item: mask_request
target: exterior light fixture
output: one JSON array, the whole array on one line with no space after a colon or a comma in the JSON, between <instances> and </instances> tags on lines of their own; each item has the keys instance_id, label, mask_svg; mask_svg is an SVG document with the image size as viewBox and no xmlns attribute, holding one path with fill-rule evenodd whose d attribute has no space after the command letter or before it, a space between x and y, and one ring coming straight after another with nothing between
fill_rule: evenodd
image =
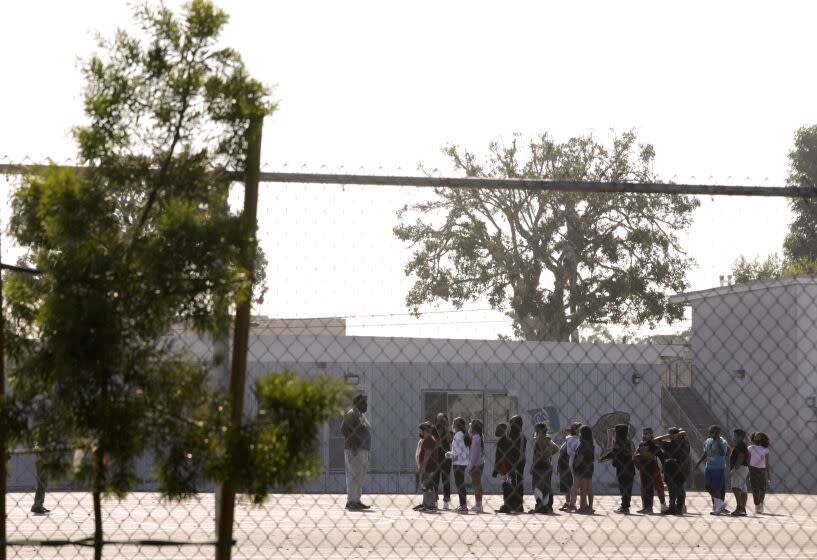
<instances>
[{"instance_id":1,"label":"exterior light fixture","mask_svg":"<svg viewBox=\"0 0 817 560\"><path fill-rule=\"evenodd\" d=\"M642 375L638 372L634 372L632 375L631 380L633 385L637 385L641 383L642 379Z\"/></svg>"},{"instance_id":2,"label":"exterior light fixture","mask_svg":"<svg viewBox=\"0 0 817 560\"><path fill-rule=\"evenodd\" d=\"M347 384L352 385L358 385L359 383L359 375L355 374L345 373L344 376L344 380Z\"/></svg>"},{"instance_id":3,"label":"exterior light fixture","mask_svg":"<svg viewBox=\"0 0 817 560\"><path fill-rule=\"evenodd\" d=\"M810 408L817 408L817 397L813 396L810 396L805 399L806 406Z\"/></svg>"},{"instance_id":4,"label":"exterior light fixture","mask_svg":"<svg viewBox=\"0 0 817 560\"><path fill-rule=\"evenodd\" d=\"M737 380L742 380L746 378L746 371L745 369L741 367L741 368L733 372Z\"/></svg>"}]
</instances>

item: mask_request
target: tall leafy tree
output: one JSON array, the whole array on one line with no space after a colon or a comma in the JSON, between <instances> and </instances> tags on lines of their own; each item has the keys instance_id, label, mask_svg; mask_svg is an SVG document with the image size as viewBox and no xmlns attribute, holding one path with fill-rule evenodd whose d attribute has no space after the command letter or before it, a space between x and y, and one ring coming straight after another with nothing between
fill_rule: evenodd
<instances>
[{"instance_id":1,"label":"tall leafy tree","mask_svg":"<svg viewBox=\"0 0 817 560\"><path fill-rule=\"evenodd\" d=\"M804 260L817 262L817 197L793 199L790 204L794 217L784 244L784 254L787 261L792 262ZM813 189L817 188L817 125L807 127L802 127L795 132L794 139L794 147L789 154L790 167L788 180L790 184Z\"/></svg>"},{"instance_id":2,"label":"tall leafy tree","mask_svg":"<svg viewBox=\"0 0 817 560\"><path fill-rule=\"evenodd\" d=\"M743 283L758 280L771 280L780 278L785 268L786 264L777 253L772 253L764 260L757 258L751 260L741 255L732 265L732 275L735 283Z\"/></svg>"},{"instance_id":3,"label":"tall leafy tree","mask_svg":"<svg viewBox=\"0 0 817 560\"><path fill-rule=\"evenodd\" d=\"M23 411L34 402L45 403L36 434L41 444L86 449L91 459L78 477L93 489L97 505L99 493L125 494L134 487L136 458L151 450L162 492L177 499L195 492L203 474L234 482L234 487L261 500L271 486L296 483L315 473L318 465L310 455L319 423L340 412L344 393L337 383L297 381L289 372L256 383L259 414L239 434L229 430L229 402L208 390L208 366L193 359L167 336L172 325L183 324L200 332L221 336L228 331L231 305L250 295L251 275L242 265L255 244L255 229L230 210L228 196L234 176L244 174L250 123L275 110L267 89L249 75L238 53L219 44L219 36L229 17L206 0L192 0L178 16L165 7L141 6L135 12L141 33L134 35L119 30L112 41L104 41L83 68L87 82L84 101L87 123L73 130L79 146L79 170L51 168L26 178L14 194L10 233L28 252L28 261L42 272L35 276L16 274L7 277L7 306L15 348L14 397ZM68 470L57 456L54 467ZM248 471L241 459L259 467Z\"/></svg>"},{"instance_id":4,"label":"tall leafy tree","mask_svg":"<svg viewBox=\"0 0 817 560\"><path fill-rule=\"evenodd\" d=\"M804 257L794 261L789 261L780 258L777 253L772 253L765 260L758 258L750 260L741 255L732 265L732 275L735 283L743 283L753 281L761 281L774 280L787 277L817 274L817 260Z\"/></svg>"},{"instance_id":5,"label":"tall leafy tree","mask_svg":"<svg viewBox=\"0 0 817 560\"><path fill-rule=\"evenodd\" d=\"M690 226L697 199L672 195L576 193L514 189L464 189L436 188L434 200L402 208L394 234L414 247L414 254L404 270L417 278L405 301L416 313L421 305L445 299L458 307L469 301L485 297L492 307L505 310L513 322L515 334L525 340L576 341L579 327L592 324L641 324L681 318L683 309L670 303L667 294L683 291L688 285L684 274L692 262L680 246L677 234ZM456 145L444 149L456 168L470 177L483 177L630 182L655 181L652 166L655 155L652 145L639 143L633 131L615 136L608 146L589 136L574 137L560 144L545 133L524 143L517 138L508 146L492 142L486 159Z\"/></svg>"}]
</instances>

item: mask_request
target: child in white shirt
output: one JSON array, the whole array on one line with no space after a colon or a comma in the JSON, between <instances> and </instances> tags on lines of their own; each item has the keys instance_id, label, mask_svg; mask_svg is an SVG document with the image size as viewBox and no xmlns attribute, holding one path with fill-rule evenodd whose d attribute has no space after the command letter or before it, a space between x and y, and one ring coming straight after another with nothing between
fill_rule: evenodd
<instances>
[{"instance_id":1,"label":"child in white shirt","mask_svg":"<svg viewBox=\"0 0 817 560\"><path fill-rule=\"evenodd\" d=\"M749 477L755 510L758 515L764 513L764 502L769 483L771 482L771 476L769 466L769 439L768 435L762 432L756 432L751 434L750 439L751 445L748 446L749 454Z\"/></svg>"}]
</instances>

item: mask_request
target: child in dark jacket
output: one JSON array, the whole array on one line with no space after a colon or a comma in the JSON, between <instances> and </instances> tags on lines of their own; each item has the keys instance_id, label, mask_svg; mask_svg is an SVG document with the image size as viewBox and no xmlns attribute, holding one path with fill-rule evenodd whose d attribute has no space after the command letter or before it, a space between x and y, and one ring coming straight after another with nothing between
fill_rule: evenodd
<instances>
[{"instance_id":1,"label":"child in dark jacket","mask_svg":"<svg viewBox=\"0 0 817 560\"><path fill-rule=\"evenodd\" d=\"M509 474L511 489L508 499L508 505L513 513L523 513L524 501L523 479L526 460L526 453L527 439L522 431L523 425L522 416L516 415L509 420L508 437L511 443L511 451L509 459Z\"/></svg>"},{"instance_id":2,"label":"child in dark jacket","mask_svg":"<svg viewBox=\"0 0 817 560\"><path fill-rule=\"evenodd\" d=\"M513 445L507 434L508 425L504 423L501 423L496 426L495 435L498 438L496 446L494 466L492 477L500 476L502 481L503 504L498 511L502 513L510 513L511 509L509 503L509 499L512 489L510 474L511 466L510 459L513 454Z\"/></svg>"},{"instance_id":3,"label":"child in dark jacket","mask_svg":"<svg viewBox=\"0 0 817 560\"><path fill-rule=\"evenodd\" d=\"M683 515L686 497L685 486L687 475L690 471L690 446L685 436L685 432L676 427L670 427L666 436L662 436L662 459L664 471L664 479L667 485L669 494L669 506L665 513L675 515Z\"/></svg>"},{"instance_id":4,"label":"child in dark jacket","mask_svg":"<svg viewBox=\"0 0 817 560\"><path fill-rule=\"evenodd\" d=\"M632 494L632 490L635 474L635 467L633 461L633 447L629 437L629 426L626 424L619 424L614 427L615 433L613 447L602 455L600 459L602 461L611 460L612 465L616 470L616 472L621 500L621 504L619 508L614 513L628 514L630 510L630 505Z\"/></svg>"}]
</instances>

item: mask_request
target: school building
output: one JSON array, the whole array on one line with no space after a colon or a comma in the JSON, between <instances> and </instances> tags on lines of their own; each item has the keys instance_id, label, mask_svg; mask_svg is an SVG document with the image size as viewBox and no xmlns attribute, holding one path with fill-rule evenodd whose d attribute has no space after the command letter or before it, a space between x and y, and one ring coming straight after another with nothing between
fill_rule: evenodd
<instances>
[{"instance_id":1,"label":"school building","mask_svg":"<svg viewBox=\"0 0 817 560\"><path fill-rule=\"evenodd\" d=\"M245 414L255 414L252 380L285 367L309 378L332 376L369 395L369 418L373 427L371 459L365 490L378 493L413 493L416 489L415 453L418 423L445 411L449 417L480 418L485 425L486 491L499 491L499 481L490 477L496 440L494 427L517 413L523 417L529 442L527 457L530 462L533 423L545 421L558 444L563 441L558 431L575 419L593 426L597 455L606 443L606 429L618 423L630 423L636 431L647 425L660 430L672 424L687 428L696 460L710 423L768 433L772 441L772 472L775 491L817 493L817 449L811 444L817 436L817 281L811 276L719 287L675 296L672 300L692 307L692 332L690 344L606 344L346 336L344 321L290 323L256 320L251 330ZM304 489L313 492L344 492L343 442L337 421L324 426L319 448L326 471ZM229 355L229 347L178 330L172 338L199 360L211 361L216 354ZM9 489L33 488L33 458L15 455L12 459ZM616 491L614 472L608 464L597 465L593 488L600 493ZM148 457L139 464L143 490L154 489ZM215 383L225 383L227 364L214 368Z\"/></svg>"},{"instance_id":2,"label":"school building","mask_svg":"<svg viewBox=\"0 0 817 560\"><path fill-rule=\"evenodd\" d=\"M770 464L774 491L801 493L817 493L817 448L812 444L817 438L817 276L802 276L724 286L677 295L672 302L690 305L692 314L692 334L691 338L692 372L690 386L668 386L663 394L665 416L673 416L672 422L688 426L697 433L693 437L699 443L705 438L708 424L719 424L730 433L736 426L747 431L765 431L771 438Z\"/></svg>"},{"instance_id":3,"label":"school building","mask_svg":"<svg viewBox=\"0 0 817 560\"><path fill-rule=\"evenodd\" d=\"M328 376L342 379L369 397L368 417L373 427L372 446L366 491L378 493L413 493L416 489L415 451L418 438L417 424L424 419L433 419L438 412L446 412L450 420L457 416L482 419L485 429L486 477L487 491L499 491L499 481L490 477L496 440L494 426L519 413L525 421L524 431L529 440L527 457L530 463L533 424L544 420L557 443L564 441L558 431L577 418L593 426L598 452L606 442L606 429L622 421L638 429L646 425L659 429L661 416L661 377L665 362L662 353L676 354L679 349L668 346L400 338L344 336L251 336L247 400L247 413L253 415L255 403L249 387L252 379L286 367L309 378ZM345 492L343 442L337 421L324 426L321 448L326 468L325 473L306 488L311 492ZM616 489L613 469L608 464L598 465L594 484L600 492Z\"/></svg>"}]
</instances>

